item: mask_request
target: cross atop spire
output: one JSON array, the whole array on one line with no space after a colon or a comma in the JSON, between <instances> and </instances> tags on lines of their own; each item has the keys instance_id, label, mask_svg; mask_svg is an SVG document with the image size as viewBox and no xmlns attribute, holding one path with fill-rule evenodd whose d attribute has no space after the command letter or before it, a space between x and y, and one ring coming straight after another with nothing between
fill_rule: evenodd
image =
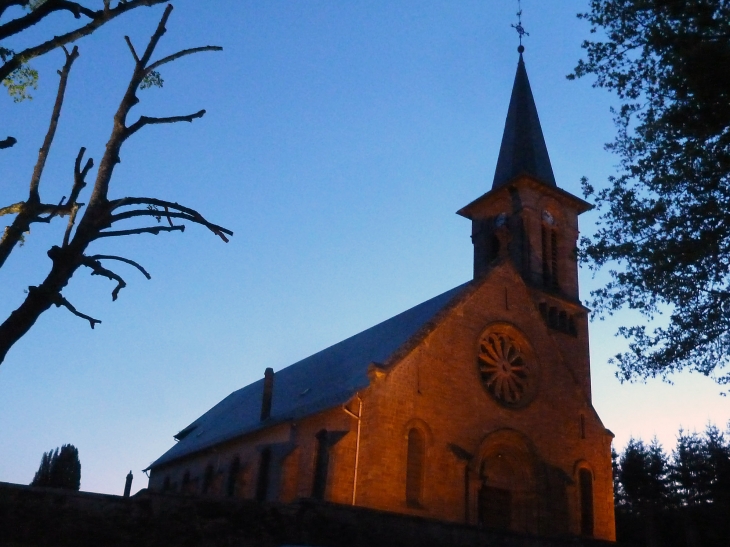
<instances>
[{"instance_id":1,"label":"cross atop spire","mask_svg":"<svg viewBox=\"0 0 730 547\"><path fill-rule=\"evenodd\" d=\"M522 25L521 20L522 11L521 6L521 0L518 0L518 11L516 15L518 16L518 21L517 25L510 25L515 29L518 34L519 38L519 44L518 51L520 54L524 52L524 47L522 44L522 40L525 35L529 36L529 33L527 33Z\"/></svg>"}]
</instances>

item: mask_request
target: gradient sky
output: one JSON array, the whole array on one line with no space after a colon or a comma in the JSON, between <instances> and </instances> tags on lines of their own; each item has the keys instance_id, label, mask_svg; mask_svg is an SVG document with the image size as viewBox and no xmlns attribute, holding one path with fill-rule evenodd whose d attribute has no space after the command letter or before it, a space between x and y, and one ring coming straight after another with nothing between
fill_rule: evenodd
<instances>
[{"instance_id":1,"label":"gradient sky","mask_svg":"<svg viewBox=\"0 0 730 547\"><path fill-rule=\"evenodd\" d=\"M0 365L0 481L30 483L43 452L69 442L80 448L83 490L121 494L128 470L135 473L133 492L147 485L141 470L173 444L172 436L229 393L261 377L266 366L279 369L470 279L472 271L470 224L454 212L490 188L517 61L515 0L405 1L182 1L177 2L157 57L188 47L217 43L225 51L186 58L163 69L164 87L141 92L135 115L178 115L207 108L207 116L193 123L146 128L125 145L113 182L111 196L147 195L184 203L236 232L229 245L194 225L184 233L105 240L92 248L138 260L153 274L149 282L131 268L117 268L129 285L111 302L112 283L79 270L64 294L79 309L104 321L94 330L62 308L49 310ZM580 196L580 176L602 185L618 161L602 149L615 133L609 110L615 99L586 81L570 82L565 78L578 61L589 27L574 16L587 8L588 0L523 1L523 22L527 30L525 59L558 186ZM79 43L81 54L73 69L61 122L41 188L46 202L69 194L74 157L82 145L98 163L133 64L122 36L129 34L139 50L153 31L163 8L139 9ZM711 379L689 373L674 377L675 383L619 384L607 359L626 345L613 336L617 326L637 319L626 313L590 325L594 405L621 448L631 435L658 439L671 449L678 427L703 429L709 419L723 428L730 417L730 402ZM33 63L42 75L34 100L18 104L0 95L1 138L13 134L20 143L0 155L0 195L4 204L25 199L32 167L47 124L63 55L55 52ZM64 224L37 225L0 272L0 315L4 317L21 303L28 285L40 283L51 264L44 251L62 239ZM603 281L584 269L581 275L583 299ZM595 215L581 216L582 233L592 233ZM62 15L43 30L64 29Z\"/></svg>"}]
</instances>

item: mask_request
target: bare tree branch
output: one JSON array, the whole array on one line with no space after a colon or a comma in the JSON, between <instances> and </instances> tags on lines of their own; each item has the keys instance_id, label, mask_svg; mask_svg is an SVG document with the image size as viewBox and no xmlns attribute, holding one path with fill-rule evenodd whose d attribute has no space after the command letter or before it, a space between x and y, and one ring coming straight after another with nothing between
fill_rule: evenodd
<instances>
[{"instance_id":1,"label":"bare tree branch","mask_svg":"<svg viewBox=\"0 0 730 547\"><path fill-rule=\"evenodd\" d=\"M165 9L158 25L158 26L150 39L149 43L138 64L142 67L145 67L149 61L159 41L166 31L166 24L173 9L173 5L168 4Z\"/></svg>"},{"instance_id":2,"label":"bare tree branch","mask_svg":"<svg viewBox=\"0 0 730 547\"><path fill-rule=\"evenodd\" d=\"M106 232L102 231L97 234L97 235L91 239L98 239L108 237L116 237L121 236L143 234L147 233L157 235L161 232L166 232L179 231L184 232L186 226L182 225L177 226L167 227L162 226L156 227L148 227L135 229L111 231Z\"/></svg>"},{"instance_id":3,"label":"bare tree branch","mask_svg":"<svg viewBox=\"0 0 730 547\"><path fill-rule=\"evenodd\" d=\"M117 285L112 292L112 300L116 301L119 291L126 286L126 282L116 273L102 266L100 262L89 257L84 257L82 264L92 269L92 275L97 275L102 276L117 282Z\"/></svg>"},{"instance_id":4,"label":"bare tree branch","mask_svg":"<svg viewBox=\"0 0 730 547\"><path fill-rule=\"evenodd\" d=\"M232 231L209 222L197 211L174 202L170 202L152 198L137 198L127 197L110 202L110 210L114 210L122 207L134 205L146 205L150 206L174 209L190 215L189 220L198 223L207 227L225 242L230 242L226 236L230 236L234 235ZM118 215L113 215L112 219L118 218Z\"/></svg>"},{"instance_id":5,"label":"bare tree branch","mask_svg":"<svg viewBox=\"0 0 730 547\"><path fill-rule=\"evenodd\" d=\"M89 316L80 312L67 300L59 294L55 294L51 299L51 303L56 305L56 307L66 307L70 312L79 317L89 321L91 327L93 330L96 324L100 324L102 321Z\"/></svg>"},{"instance_id":6,"label":"bare tree branch","mask_svg":"<svg viewBox=\"0 0 730 547\"><path fill-rule=\"evenodd\" d=\"M76 203L72 203L68 221L63 240L62 247L68 247L70 237L80 205Z\"/></svg>"},{"instance_id":7,"label":"bare tree branch","mask_svg":"<svg viewBox=\"0 0 730 547\"><path fill-rule=\"evenodd\" d=\"M146 68L145 74L148 74L160 66L173 61L184 56L193 54L198 52L209 51L221 51L224 49L219 46L204 46L200 47L186 49L165 57L153 63Z\"/></svg>"},{"instance_id":8,"label":"bare tree branch","mask_svg":"<svg viewBox=\"0 0 730 547\"><path fill-rule=\"evenodd\" d=\"M136 262L126 258L113 255L94 255L89 257L90 259L95 260L115 260L123 262L133 266L139 270L148 280L151 279L151 275L139 264Z\"/></svg>"},{"instance_id":9,"label":"bare tree branch","mask_svg":"<svg viewBox=\"0 0 730 547\"><path fill-rule=\"evenodd\" d=\"M19 214L23 209L25 205L25 202L17 202L17 203L1 208L0 209L0 216L11 214Z\"/></svg>"},{"instance_id":10,"label":"bare tree branch","mask_svg":"<svg viewBox=\"0 0 730 547\"><path fill-rule=\"evenodd\" d=\"M70 55L64 46L64 52L66 56L66 61L63 67L59 72L60 78L56 99L52 112L48 130L43 143L39 151L38 158L32 176L30 184L29 202L36 202L40 201L39 190L40 181L45 165L50 148L54 139L66 91L68 77L72 64L79 55L77 46L74 46Z\"/></svg>"},{"instance_id":11,"label":"bare tree branch","mask_svg":"<svg viewBox=\"0 0 730 547\"><path fill-rule=\"evenodd\" d=\"M168 220L170 226L173 226L171 218L178 218L203 225L227 242L227 238L221 236L221 234L234 235L231 231L218 225L211 223L205 219L198 212L170 212L166 205L164 213L157 210L141 210L127 211L111 216L112 223L131 218L147 216L160 217L165 216Z\"/></svg>"},{"instance_id":12,"label":"bare tree branch","mask_svg":"<svg viewBox=\"0 0 730 547\"><path fill-rule=\"evenodd\" d=\"M9 135L6 139L2 140L0 140L0 149L5 149L9 148L13 146L17 143L17 139Z\"/></svg>"},{"instance_id":13,"label":"bare tree branch","mask_svg":"<svg viewBox=\"0 0 730 547\"><path fill-rule=\"evenodd\" d=\"M207 112L204 109L192 114L184 116L160 117L162 118L155 117L141 116L138 121L128 127L125 133L125 139L127 138L146 125L155 124L162 124L182 122L191 122L195 119L200 118Z\"/></svg>"},{"instance_id":14,"label":"bare tree branch","mask_svg":"<svg viewBox=\"0 0 730 547\"><path fill-rule=\"evenodd\" d=\"M129 36L125 35L124 38L129 48L136 63L140 63L140 60L130 39Z\"/></svg>"},{"instance_id":15,"label":"bare tree branch","mask_svg":"<svg viewBox=\"0 0 730 547\"><path fill-rule=\"evenodd\" d=\"M74 167L74 183L70 199L58 209L70 213L62 247L54 246L47 252L53 266L39 287L30 287L25 299L0 326L0 364L14 344L27 333L41 315L53 305L65 307L76 315L89 321L92 328L100 321L79 312L61 295L75 272L82 266L91 267L93 272L118 282L112 294L114 299L124 285L120 276L103 266L100 261L105 259L122 261L135 267L148 278L148 274L138 263L111 255L86 256L86 250L93 241L101 238L140 234L158 234L163 232L184 231L185 225L158 226L104 231L112 227L114 210L123 206L146 205L159 208L157 216L165 216L171 224L173 218L181 218L206 226L225 241L232 232L207 221L197 211L177 204L149 198L127 198L111 201L107 198L114 169L118 162L122 146L130 134L126 121L131 108L139 102L136 93L145 76L146 67L165 29L172 7L168 5L141 58L136 62L131 78L114 117L112 131L100 161L91 195L82 217L75 226L75 220L81 204L76 202L80 191L85 184L84 179L93 164L90 159L82 169L84 150L79 151ZM136 122L135 131L148 123L172 123L176 121L189 121L205 113L201 111L194 115L169 118L155 118L143 117ZM115 10L127 6L159 3L163 0L130 0L124 3L120 2ZM109 0L104 0L104 13L113 12ZM128 218L152 215L135 215L133 210ZM61 39L70 39L68 34Z\"/></svg>"},{"instance_id":16,"label":"bare tree branch","mask_svg":"<svg viewBox=\"0 0 730 547\"><path fill-rule=\"evenodd\" d=\"M54 12L61 11L68 11L72 13L77 20L82 14L91 19L94 19L102 14L104 11L93 11L77 3L63 0L53 0L44 3L22 17L10 21L0 26L0 41L29 28L36 24L49 15Z\"/></svg>"},{"instance_id":17,"label":"bare tree branch","mask_svg":"<svg viewBox=\"0 0 730 547\"><path fill-rule=\"evenodd\" d=\"M46 213L53 215L53 211L56 207L50 208L40 203L40 195L39 188L41 176L44 169L47 157L55 135L63 103L69 73L74 62L78 55L78 48L74 47L70 54L64 49L66 56L66 61L63 67L59 72L60 78L56 99L52 112L48 130L39 152L38 158L31 178L28 199L16 212L16 216L11 225L6 228L0 240L0 266L1 268L17 244L29 230L31 222L44 222L40 215ZM44 220L50 221L50 218Z\"/></svg>"},{"instance_id":18,"label":"bare tree branch","mask_svg":"<svg viewBox=\"0 0 730 547\"><path fill-rule=\"evenodd\" d=\"M169 0L130 0L119 2L115 8L110 8L99 11L99 15L87 24L70 32L53 38L41 44L26 49L17 53L0 67L0 82L13 72L32 59L47 53L57 48L77 40L92 33L100 27L118 16L141 6L150 6L162 3Z\"/></svg>"},{"instance_id":19,"label":"bare tree branch","mask_svg":"<svg viewBox=\"0 0 730 547\"><path fill-rule=\"evenodd\" d=\"M0 0L0 17L2 16L6 9L12 6L20 6L27 5L30 0Z\"/></svg>"},{"instance_id":20,"label":"bare tree branch","mask_svg":"<svg viewBox=\"0 0 730 547\"><path fill-rule=\"evenodd\" d=\"M89 158L83 168L80 168L81 162L85 153L86 149L85 147L81 147L74 164L74 182L69 199L69 204L76 203L81 190L86 186L85 178L89 170L93 167L94 163L92 158Z\"/></svg>"},{"instance_id":21,"label":"bare tree branch","mask_svg":"<svg viewBox=\"0 0 730 547\"><path fill-rule=\"evenodd\" d=\"M63 196L59 202L48 214L48 216L44 217L38 216L33 222L38 222L49 223L55 216L59 214L63 215L65 211L63 206L66 196Z\"/></svg>"}]
</instances>

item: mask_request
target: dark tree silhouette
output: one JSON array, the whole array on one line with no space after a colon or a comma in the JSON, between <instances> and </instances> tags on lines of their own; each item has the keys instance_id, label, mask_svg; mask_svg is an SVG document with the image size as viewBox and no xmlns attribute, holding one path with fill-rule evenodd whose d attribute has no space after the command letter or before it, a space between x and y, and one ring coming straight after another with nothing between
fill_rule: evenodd
<instances>
[{"instance_id":1,"label":"dark tree silhouette","mask_svg":"<svg viewBox=\"0 0 730 547\"><path fill-rule=\"evenodd\" d=\"M81 465L78 454L78 449L72 445L68 444L54 450L48 452L43 455L39 468L30 486L61 488L78 491L80 487Z\"/></svg>"},{"instance_id":2,"label":"dark tree silhouette","mask_svg":"<svg viewBox=\"0 0 730 547\"><path fill-rule=\"evenodd\" d=\"M189 122L202 117L205 110L186 115L166 117L141 116L131 124L128 120L129 113L139 102L136 91L161 82L158 70L161 66L193 53L220 50L218 46L205 46L182 50L153 61L152 56L166 29L167 22L173 8L168 4L157 27L144 50L138 53L129 37L125 38L133 59L132 75L114 118L113 129L100 162L85 210L79 200L86 183L86 177L93 164L91 159L84 161L85 148L81 149L75 160L73 181L68 197L55 204L44 204L40 198L39 186L48 153L54 137L70 69L78 54L76 46L71 52L66 51L66 63L60 73L60 84L47 135L41 148L31 180L28 200L0 209L0 214L16 214L15 219L0 241L0 267L33 222L50 222L55 216L68 216L66 230L58 245L53 246L47 253L52 262L51 269L40 285L30 287L23 302L0 326L0 364L14 344L29 331L40 315L52 306L65 307L73 314L88 321L92 328L101 321L78 311L61 293L79 267L90 268L92 275L104 276L117 284L111 293L114 301L126 284L122 277L107 266L110 260L130 265L149 278L148 272L133 260L115 255L86 254L90 244L105 238L179 231L185 231L184 221L202 225L226 242L232 232L207 220L195 209L154 197L109 197L114 168L119 162L122 145L138 131L150 125ZM145 221L142 226L128 225L127 221Z\"/></svg>"},{"instance_id":3,"label":"dark tree silhouette","mask_svg":"<svg viewBox=\"0 0 730 547\"><path fill-rule=\"evenodd\" d=\"M730 524L727 517L730 513L728 480L730 469L730 444L723 433L714 425L708 425L703 434L679 431L676 445L669 459L656 441L648 445L637 439L631 439L623 451L615 460L615 503L618 541L639 545L670 547L696 547L725 546L730 544Z\"/></svg>"},{"instance_id":4,"label":"dark tree silhouette","mask_svg":"<svg viewBox=\"0 0 730 547\"><path fill-rule=\"evenodd\" d=\"M590 238L582 239L582 259L596 269L607 266L612 280L601 289L593 292L592 306L600 315L624 308L636 309L649 318L666 311L664 324L652 330L641 324L619 328L619 333L630 341L628 352L615 356L620 380L667 376L684 368L713 376L722 384L730 382L730 375L717 375L730 361L730 68L730 3L726 0L590 0L590 12L579 16L589 21L594 38L583 43L587 57L579 62L572 77L596 76L594 85L616 93L621 103L614 116L619 134L608 147L621 158L620 171L600 192L584 181L584 193L596 202L601 213L598 231Z\"/></svg>"}]
</instances>

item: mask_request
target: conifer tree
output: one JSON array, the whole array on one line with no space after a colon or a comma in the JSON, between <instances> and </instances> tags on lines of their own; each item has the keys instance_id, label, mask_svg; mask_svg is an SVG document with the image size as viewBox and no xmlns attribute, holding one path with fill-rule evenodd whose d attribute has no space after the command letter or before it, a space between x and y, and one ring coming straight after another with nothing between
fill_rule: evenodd
<instances>
[{"instance_id":1,"label":"conifer tree","mask_svg":"<svg viewBox=\"0 0 730 547\"><path fill-rule=\"evenodd\" d=\"M59 488L78 491L80 487L80 482L81 466L78 454L78 449L69 443L60 447L43 454L40 466L31 484L33 486Z\"/></svg>"}]
</instances>

